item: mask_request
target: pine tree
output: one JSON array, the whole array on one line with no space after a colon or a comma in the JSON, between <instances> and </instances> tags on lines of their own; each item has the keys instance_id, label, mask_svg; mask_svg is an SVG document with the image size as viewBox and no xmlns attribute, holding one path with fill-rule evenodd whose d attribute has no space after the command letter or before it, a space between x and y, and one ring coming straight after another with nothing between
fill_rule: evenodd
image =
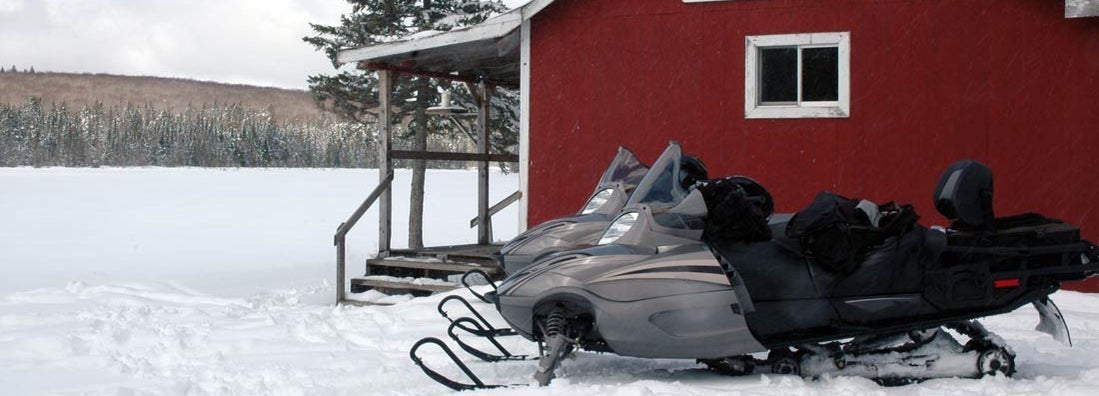
<instances>
[{"instance_id":1,"label":"pine tree","mask_svg":"<svg viewBox=\"0 0 1099 396\"><path fill-rule=\"evenodd\" d=\"M334 26L310 24L317 35L303 38L322 52L337 66L337 53L341 49L372 45L428 30L448 30L482 22L495 13L506 10L499 0L482 1L472 0L347 0L352 6L352 13L342 16L339 24ZM393 102L402 104L395 115L395 119L404 121L403 133L396 137L411 140L411 150L426 150L429 134L445 134L462 127L461 123L451 119L427 116L425 110L439 101L439 89L449 89L453 85L449 82L401 75L393 85ZM317 103L347 120L362 123L373 122L375 117L366 111L378 104L363 102L377 97L378 83L374 74L353 68L346 68L334 74L309 76L308 83ZM499 117L501 121L494 121L489 127L496 127L492 144L498 150L512 146L517 139L518 102L516 95L507 95L495 100L493 117ZM413 161L408 247L423 247L422 226L425 161ZM457 95L460 105L470 108L474 107L469 95Z\"/></svg>"},{"instance_id":2,"label":"pine tree","mask_svg":"<svg viewBox=\"0 0 1099 396\"><path fill-rule=\"evenodd\" d=\"M29 70L29 73L34 74L35 72L35 70L33 66L31 66Z\"/></svg>"}]
</instances>

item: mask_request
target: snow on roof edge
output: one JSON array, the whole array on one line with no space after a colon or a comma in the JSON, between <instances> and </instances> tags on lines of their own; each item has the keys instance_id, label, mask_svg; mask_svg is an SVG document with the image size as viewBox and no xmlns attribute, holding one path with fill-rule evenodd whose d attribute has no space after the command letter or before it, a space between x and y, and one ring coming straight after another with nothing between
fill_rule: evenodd
<instances>
[{"instance_id":1,"label":"snow on roof edge","mask_svg":"<svg viewBox=\"0 0 1099 396\"><path fill-rule=\"evenodd\" d=\"M384 57L426 49L503 37L519 27L523 21L532 17L555 0L533 0L525 5L493 17L479 24L462 28L434 34L416 34L397 41L356 48L341 50L337 56L337 60L340 65Z\"/></svg>"}]
</instances>

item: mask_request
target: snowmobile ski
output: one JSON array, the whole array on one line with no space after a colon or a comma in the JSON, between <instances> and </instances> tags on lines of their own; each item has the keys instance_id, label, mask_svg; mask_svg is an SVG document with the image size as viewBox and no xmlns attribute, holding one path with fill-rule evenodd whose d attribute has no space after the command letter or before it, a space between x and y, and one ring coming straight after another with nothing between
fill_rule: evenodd
<instances>
[{"instance_id":1,"label":"snowmobile ski","mask_svg":"<svg viewBox=\"0 0 1099 396\"><path fill-rule=\"evenodd\" d=\"M437 312L443 317L452 323L464 318L472 320L472 318L464 317L452 318L444 308L450 301L456 301L463 305L476 319L480 324L477 328L463 328L462 330L481 337L490 337L509 336L518 334L513 329L507 328L496 328L490 323L463 297L456 295L451 295L441 300L437 306Z\"/></svg>"},{"instance_id":2,"label":"snowmobile ski","mask_svg":"<svg viewBox=\"0 0 1099 396\"><path fill-rule=\"evenodd\" d=\"M490 304L495 303L487 296L489 295L494 296L497 290L497 286L485 271L479 269L476 269L465 272L461 277L459 282L475 297L485 303ZM485 282L493 288L493 291L487 295L479 293L473 289L472 285L469 283L468 278L472 275L477 275L484 279Z\"/></svg>"},{"instance_id":3,"label":"snowmobile ski","mask_svg":"<svg viewBox=\"0 0 1099 396\"><path fill-rule=\"evenodd\" d=\"M469 369L454 353L443 341L433 337L428 337L418 341L412 347L409 353L411 359L428 377L445 386L456 391L472 390L477 389L488 389L505 387L505 385L486 384ZM467 377L473 383L464 383L453 380L438 372L428 367L417 354L420 348L428 344L432 344L438 346L455 364Z\"/></svg>"},{"instance_id":4,"label":"snowmobile ski","mask_svg":"<svg viewBox=\"0 0 1099 396\"><path fill-rule=\"evenodd\" d=\"M467 317L463 317L454 320L448 328L447 333L463 350L483 361L490 362L520 360L531 360L532 358L527 355L517 355L512 353L499 343L496 339L500 335L495 335L491 334L474 319ZM486 339L498 350L501 355L485 352L464 342L456 332L456 330L461 330L473 335ZM516 335L514 333L503 335Z\"/></svg>"}]
</instances>

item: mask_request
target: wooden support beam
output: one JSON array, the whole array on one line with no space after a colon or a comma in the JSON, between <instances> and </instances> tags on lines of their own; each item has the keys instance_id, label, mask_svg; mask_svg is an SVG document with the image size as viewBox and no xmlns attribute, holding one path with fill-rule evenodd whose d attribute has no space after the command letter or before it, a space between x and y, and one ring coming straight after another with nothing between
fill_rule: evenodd
<instances>
[{"instance_id":1,"label":"wooden support beam","mask_svg":"<svg viewBox=\"0 0 1099 396\"><path fill-rule=\"evenodd\" d=\"M387 70L380 70L378 79L379 85L379 98L380 110L378 116L379 138L379 154L378 163L380 179L393 172L393 165L391 156L392 148L392 129L393 115L391 111L392 89L395 75L393 71ZM383 257L388 254L391 247L392 213L392 189L387 188L380 197L379 204L379 238L378 242L379 256Z\"/></svg>"},{"instance_id":2,"label":"wooden support beam","mask_svg":"<svg viewBox=\"0 0 1099 396\"><path fill-rule=\"evenodd\" d=\"M359 69L378 71L389 71L418 77L422 77L474 84L484 81L490 84L513 88L518 88L513 84L501 81L486 79L482 77L467 75L461 75L433 72L424 70L420 70L383 63L374 63L359 63Z\"/></svg>"},{"instance_id":3,"label":"wooden support beam","mask_svg":"<svg viewBox=\"0 0 1099 396\"><path fill-rule=\"evenodd\" d=\"M429 160L454 161L476 161L505 162L518 163L519 157L514 154L489 154L487 155L479 153L462 153L415 151L392 150L390 159L406 159Z\"/></svg>"},{"instance_id":4,"label":"wooden support beam","mask_svg":"<svg viewBox=\"0 0 1099 396\"><path fill-rule=\"evenodd\" d=\"M478 243L483 244L491 243L492 233L491 218L489 214L489 163L486 159L480 163L478 167ZM478 153L487 157L489 153L490 98L492 87L482 82L477 87L476 92L473 96L477 98L478 112Z\"/></svg>"}]
</instances>

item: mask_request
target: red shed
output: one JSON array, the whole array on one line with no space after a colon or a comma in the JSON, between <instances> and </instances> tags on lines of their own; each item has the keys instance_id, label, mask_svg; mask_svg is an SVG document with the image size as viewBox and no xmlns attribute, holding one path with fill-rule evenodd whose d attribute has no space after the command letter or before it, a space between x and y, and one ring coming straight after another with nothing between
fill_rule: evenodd
<instances>
[{"instance_id":1,"label":"red shed","mask_svg":"<svg viewBox=\"0 0 1099 396\"><path fill-rule=\"evenodd\" d=\"M524 108L520 153L525 222L530 225L577 210L618 144L629 146L645 161L653 160L671 139L706 162L712 175L744 174L755 178L772 192L779 211L797 211L823 189L877 201L912 202L927 225L945 223L932 206L932 192L942 169L959 158L973 158L991 166L996 177L995 211L1002 216L1032 210L1082 226L1086 239L1099 239L1099 74L1099 21L1096 0L535 0L513 13L505 26L475 37L501 46L511 35L521 38L518 50L496 54L518 68ZM422 47L455 45L454 39L403 46L405 58L414 59ZM382 58L360 54L344 61L376 61Z\"/></svg>"}]
</instances>

